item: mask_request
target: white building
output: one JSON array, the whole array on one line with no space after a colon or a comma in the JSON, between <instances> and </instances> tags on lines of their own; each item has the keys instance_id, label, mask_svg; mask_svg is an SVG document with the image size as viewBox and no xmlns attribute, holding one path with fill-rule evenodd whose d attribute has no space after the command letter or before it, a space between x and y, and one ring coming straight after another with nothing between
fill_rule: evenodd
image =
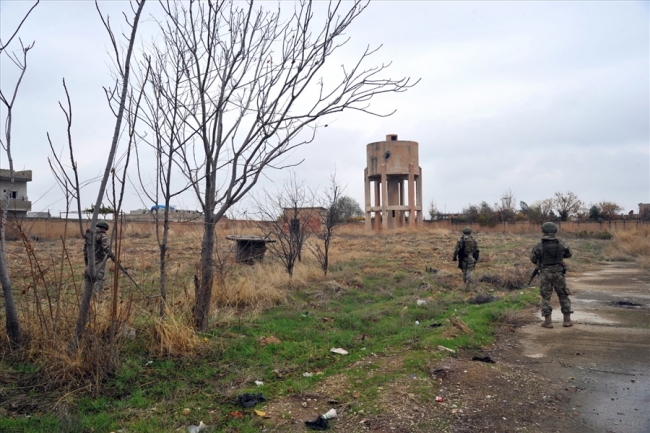
<instances>
[{"instance_id":1,"label":"white building","mask_svg":"<svg viewBox=\"0 0 650 433\"><path fill-rule=\"evenodd\" d=\"M12 217L26 217L28 211L31 211L31 203L28 198L27 187L27 183L32 180L32 170L14 171L14 180L13 185L10 189L10 170L6 169L0 169L0 208L4 207L7 194L9 197L9 203L8 216Z\"/></svg>"}]
</instances>

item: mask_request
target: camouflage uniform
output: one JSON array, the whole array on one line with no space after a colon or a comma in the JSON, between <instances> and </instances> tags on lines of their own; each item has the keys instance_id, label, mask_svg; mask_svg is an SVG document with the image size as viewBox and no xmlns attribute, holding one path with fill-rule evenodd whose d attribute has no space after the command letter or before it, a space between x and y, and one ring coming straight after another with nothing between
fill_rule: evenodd
<instances>
[{"instance_id":1,"label":"camouflage uniform","mask_svg":"<svg viewBox=\"0 0 650 433\"><path fill-rule=\"evenodd\" d=\"M463 282L468 283L473 282L472 273L479 255L479 250L477 242L470 234L465 233L457 241L453 256L453 261L459 259L459 266L462 270ZM462 251L463 252L461 257L459 257Z\"/></svg>"},{"instance_id":2,"label":"camouflage uniform","mask_svg":"<svg viewBox=\"0 0 650 433\"><path fill-rule=\"evenodd\" d=\"M569 314L573 313L569 296L569 291L566 285L564 271L563 258L570 258L572 254L569 246L560 239L555 237L555 233L545 233L541 240L532 250L530 256L530 260L538 266L540 270L540 281L541 309L543 317L550 316L552 312L550 301L554 289L558 296L561 307L562 314Z\"/></svg>"},{"instance_id":3,"label":"camouflage uniform","mask_svg":"<svg viewBox=\"0 0 650 433\"><path fill-rule=\"evenodd\" d=\"M97 228L95 235L95 263L96 277L93 284L93 293L98 293L104 291L105 277L105 270L107 258L113 257L110 251L110 242L105 229ZM87 244L84 242L84 261L87 266ZM86 230L86 235L90 236L90 230Z\"/></svg>"}]
</instances>

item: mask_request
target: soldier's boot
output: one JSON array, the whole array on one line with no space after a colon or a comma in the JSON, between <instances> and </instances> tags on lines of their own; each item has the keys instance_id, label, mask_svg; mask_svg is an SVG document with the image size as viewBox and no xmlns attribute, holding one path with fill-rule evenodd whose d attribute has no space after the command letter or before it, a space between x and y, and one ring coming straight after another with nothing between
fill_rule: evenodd
<instances>
[{"instance_id":1,"label":"soldier's boot","mask_svg":"<svg viewBox=\"0 0 650 433\"><path fill-rule=\"evenodd\" d=\"M563 327L571 327L573 324L570 317L572 315L569 313L564 313Z\"/></svg>"},{"instance_id":2,"label":"soldier's boot","mask_svg":"<svg viewBox=\"0 0 650 433\"><path fill-rule=\"evenodd\" d=\"M545 328L553 328L553 327L551 315L550 313L549 315L545 316L545 320L542 324L541 326Z\"/></svg>"}]
</instances>

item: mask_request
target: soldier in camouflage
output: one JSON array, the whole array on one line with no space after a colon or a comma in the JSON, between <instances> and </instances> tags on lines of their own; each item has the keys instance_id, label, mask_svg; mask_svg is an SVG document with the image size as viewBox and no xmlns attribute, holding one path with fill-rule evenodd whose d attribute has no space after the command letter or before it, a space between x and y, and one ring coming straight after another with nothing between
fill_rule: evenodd
<instances>
[{"instance_id":1,"label":"soldier in camouflage","mask_svg":"<svg viewBox=\"0 0 650 433\"><path fill-rule=\"evenodd\" d=\"M530 260L535 263L540 272L540 282L541 308L542 316L546 319L541 326L547 328L553 328L551 317L552 312L552 308L550 303L553 290L557 293L564 318L563 326L568 327L572 326L570 316L573 312L571 309L571 303L569 297L569 291L566 285L565 278L565 267L563 261L564 258L570 258L572 255L570 248L561 239L556 238L557 226L551 222L547 222L542 225L543 236L540 242L535 245L530 254Z\"/></svg>"},{"instance_id":2,"label":"soldier in camouflage","mask_svg":"<svg viewBox=\"0 0 650 433\"><path fill-rule=\"evenodd\" d=\"M458 267L462 270L463 282L469 285L472 281L472 272L479 257L479 250L477 242L471 235L471 228L466 226L463 230L463 235L458 240L453 255L453 261L459 260Z\"/></svg>"},{"instance_id":3,"label":"soldier in camouflage","mask_svg":"<svg viewBox=\"0 0 650 433\"><path fill-rule=\"evenodd\" d=\"M103 292L105 281L105 268L107 259L112 258L112 254L110 250L110 243L107 234L109 227L108 223L105 221L101 221L96 224L95 245L95 254L96 277L93 284L93 293L95 294ZM87 247L87 243L84 243L84 258L86 266L88 264ZM88 236L90 232L88 229L85 234Z\"/></svg>"}]
</instances>

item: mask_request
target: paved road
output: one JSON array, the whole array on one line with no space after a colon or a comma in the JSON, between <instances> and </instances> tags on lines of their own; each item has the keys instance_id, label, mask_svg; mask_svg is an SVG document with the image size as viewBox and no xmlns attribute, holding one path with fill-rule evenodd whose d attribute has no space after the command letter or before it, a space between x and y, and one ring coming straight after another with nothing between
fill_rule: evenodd
<instances>
[{"instance_id":1,"label":"paved road","mask_svg":"<svg viewBox=\"0 0 650 433\"><path fill-rule=\"evenodd\" d=\"M540 328L541 318L538 311L539 322L526 326L518 332L517 352L531 365L565 392L564 409L573 416L562 431L579 432L650 433L650 275L629 263L605 263L596 270L568 280L572 302L574 326L566 329L561 326L562 316L554 294L554 329Z\"/></svg>"}]
</instances>

